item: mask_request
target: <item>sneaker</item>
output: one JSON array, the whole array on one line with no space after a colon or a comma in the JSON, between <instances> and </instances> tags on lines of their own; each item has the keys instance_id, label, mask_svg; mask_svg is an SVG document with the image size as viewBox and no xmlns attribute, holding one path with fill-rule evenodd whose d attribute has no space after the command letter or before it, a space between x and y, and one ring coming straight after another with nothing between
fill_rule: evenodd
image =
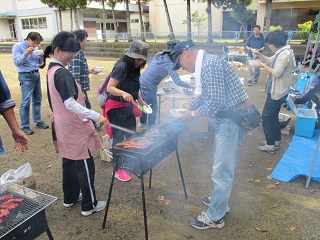
<instances>
[{"instance_id":1,"label":"sneaker","mask_svg":"<svg viewBox=\"0 0 320 240\"><path fill-rule=\"evenodd\" d=\"M50 127L42 121L40 122L38 122L36 123L36 127L44 129L46 129Z\"/></svg>"},{"instance_id":2,"label":"sneaker","mask_svg":"<svg viewBox=\"0 0 320 240\"><path fill-rule=\"evenodd\" d=\"M97 205L94 207L93 208L93 209L86 211L82 211L82 215L84 216L88 216L95 212L98 212L102 210L106 207L106 201L98 201Z\"/></svg>"},{"instance_id":3,"label":"sneaker","mask_svg":"<svg viewBox=\"0 0 320 240\"><path fill-rule=\"evenodd\" d=\"M68 208L74 205L75 202L73 203L63 203L63 206L67 208ZM79 193L78 200L77 198L76 202L78 202L82 201L82 193Z\"/></svg>"},{"instance_id":4,"label":"sneaker","mask_svg":"<svg viewBox=\"0 0 320 240\"><path fill-rule=\"evenodd\" d=\"M199 216L191 219L190 223L194 228L202 230L202 229L217 228L223 228L225 224L223 218L215 222L210 219L206 214L205 212L202 212Z\"/></svg>"},{"instance_id":5,"label":"sneaker","mask_svg":"<svg viewBox=\"0 0 320 240\"><path fill-rule=\"evenodd\" d=\"M29 127L22 127L21 129L26 135L30 135L34 133Z\"/></svg>"},{"instance_id":6,"label":"sneaker","mask_svg":"<svg viewBox=\"0 0 320 240\"><path fill-rule=\"evenodd\" d=\"M202 203L209 207L210 205L211 197L206 197L206 196L202 198ZM229 205L228 207L227 205L226 213L229 213L230 211Z\"/></svg>"},{"instance_id":7,"label":"sneaker","mask_svg":"<svg viewBox=\"0 0 320 240\"><path fill-rule=\"evenodd\" d=\"M247 86L251 86L252 85L252 81L248 81L247 84Z\"/></svg>"},{"instance_id":8,"label":"sneaker","mask_svg":"<svg viewBox=\"0 0 320 240\"><path fill-rule=\"evenodd\" d=\"M118 169L115 173L115 177L119 180L125 182L130 180L131 178L124 170L120 169Z\"/></svg>"},{"instance_id":9,"label":"sneaker","mask_svg":"<svg viewBox=\"0 0 320 240\"><path fill-rule=\"evenodd\" d=\"M281 147L281 141L275 141L275 144L274 145L275 149L279 149L277 148ZM267 141L263 141L262 143L263 145L267 145Z\"/></svg>"},{"instance_id":10,"label":"sneaker","mask_svg":"<svg viewBox=\"0 0 320 240\"><path fill-rule=\"evenodd\" d=\"M265 151L269 153L274 153L275 151L275 146L273 145L265 145L261 146L258 146L258 149L262 151Z\"/></svg>"},{"instance_id":11,"label":"sneaker","mask_svg":"<svg viewBox=\"0 0 320 240\"><path fill-rule=\"evenodd\" d=\"M146 123L140 123L139 121L138 126L138 127L145 128L149 125Z\"/></svg>"}]
</instances>

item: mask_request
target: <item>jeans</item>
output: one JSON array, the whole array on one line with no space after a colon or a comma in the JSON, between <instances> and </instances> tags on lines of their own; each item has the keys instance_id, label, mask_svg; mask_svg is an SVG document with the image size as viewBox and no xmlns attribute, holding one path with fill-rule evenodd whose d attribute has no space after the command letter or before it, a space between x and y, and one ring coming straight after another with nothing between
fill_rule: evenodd
<instances>
[{"instance_id":1,"label":"jeans","mask_svg":"<svg viewBox=\"0 0 320 240\"><path fill-rule=\"evenodd\" d=\"M218 221L225 216L232 188L236 166L237 164L240 146L247 132L245 128L241 127L229 119L217 118L213 118L211 121L214 131L214 137L213 156L212 160L213 164L213 170L211 176L213 183L210 205L206 212L206 214L214 221Z\"/></svg>"},{"instance_id":2,"label":"jeans","mask_svg":"<svg viewBox=\"0 0 320 240\"><path fill-rule=\"evenodd\" d=\"M35 73L21 74L19 72L18 77L20 82L21 90L21 94L22 100L21 98L20 113L21 127L30 127L30 103L32 98L32 113L33 121L36 123L41 122L41 103L42 99L41 84L40 76L39 72L33 72Z\"/></svg>"},{"instance_id":3,"label":"jeans","mask_svg":"<svg viewBox=\"0 0 320 240\"><path fill-rule=\"evenodd\" d=\"M248 66L248 82L257 82L259 78L260 74L260 68L254 68L249 65ZM248 57L248 60L252 60L255 58Z\"/></svg>"},{"instance_id":4,"label":"jeans","mask_svg":"<svg viewBox=\"0 0 320 240\"><path fill-rule=\"evenodd\" d=\"M284 96L278 100L275 100L271 99L271 94L268 94L267 97L263 110L262 115L262 125L265 136L266 137L267 145L274 145L276 140L277 141L281 141L281 129L279 120L278 116L281 108L281 105L286 101L287 95Z\"/></svg>"},{"instance_id":5,"label":"jeans","mask_svg":"<svg viewBox=\"0 0 320 240\"><path fill-rule=\"evenodd\" d=\"M141 117L140 118L140 123L145 124L147 121L148 119L148 126L150 126L154 125L157 117L158 108L158 104L156 92L157 91L153 91L141 85L140 89L142 98L147 104L151 104L152 112L153 113L149 114L148 115L143 112Z\"/></svg>"}]
</instances>

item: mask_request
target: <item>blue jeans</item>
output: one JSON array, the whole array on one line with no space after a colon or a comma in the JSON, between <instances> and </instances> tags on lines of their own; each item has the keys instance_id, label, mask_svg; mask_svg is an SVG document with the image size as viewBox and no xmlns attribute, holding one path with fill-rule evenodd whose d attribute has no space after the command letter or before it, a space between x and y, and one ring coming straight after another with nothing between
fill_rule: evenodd
<instances>
[{"instance_id":1,"label":"blue jeans","mask_svg":"<svg viewBox=\"0 0 320 240\"><path fill-rule=\"evenodd\" d=\"M281 108L281 105L286 101L287 95L284 96L278 100L275 100L271 99L271 94L268 94L267 97L263 110L262 115L262 125L266 139L267 143L267 145L274 145L276 140L277 141L281 141L281 129L279 120L278 116Z\"/></svg>"},{"instance_id":2,"label":"blue jeans","mask_svg":"<svg viewBox=\"0 0 320 240\"><path fill-rule=\"evenodd\" d=\"M140 89L142 98L147 104L151 104L152 112L153 113L148 115L143 112L142 111L142 115L140 118L140 123L145 124L147 121L148 119L148 126L150 126L154 125L157 117L158 107L158 103L157 98L156 91L153 91L141 85Z\"/></svg>"},{"instance_id":3,"label":"blue jeans","mask_svg":"<svg viewBox=\"0 0 320 240\"><path fill-rule=\"evenodd\" d=\"M214 131L214 137L213 156L212 160L213 164L212 178L213 184L210 205L206 212L206 214L214 221L218 221L225 216L232 188L236 166L237 164L240 146L247 132L245 128L241 127L229 119L213 118L211 121Z\"/></svg>"},{"instance_id":4,"label":"blue jeans","mask_svg":"<svg viewBox=\"0 0 320 240\"><path fill-rule=\"evenodd\" d=\"M41 103L42 99L41 84L40 76L39 72L33 72L35 73L21 74L19 72L18 77L20 82L22 98L20 108L20 113L21 127L30 127L30 103L32 99L32 113L33 121L36 123L41 122Z\"/></svg>"}]
</instances>

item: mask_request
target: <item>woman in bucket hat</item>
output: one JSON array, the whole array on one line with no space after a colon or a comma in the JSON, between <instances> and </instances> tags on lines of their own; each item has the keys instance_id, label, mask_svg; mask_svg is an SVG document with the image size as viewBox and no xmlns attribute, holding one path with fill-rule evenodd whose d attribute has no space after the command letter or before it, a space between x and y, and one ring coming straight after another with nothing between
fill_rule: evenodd
<instances>
[{"instance_id":1,"label":"woman in bucket hat","mask_svg":"<svg viewBox=\"0 0 320 240\"><path fill-rule=\"evenodd\" d=\"M136 116L141 116L141 111L134 105L137 101L141 105L146 105L139 93L140 85L139 80L141 69L145 66L148 59L149 45L141 40L136 40L131 43L130 48L125 49L125 55L116 62L113 69L107 86L107 90L110 95L103 109L104 116L113 124L132 130L136 130ZM113 146L118 143L124 141L124 139L130 137L130 134L124 132L116 129L111 129L110 127L106 127L106 131L110 139L113 139ZM126 172L120 169L115 172L115 177L121 181L129 181L131 178Z\"/></svg>"}]
</instances>

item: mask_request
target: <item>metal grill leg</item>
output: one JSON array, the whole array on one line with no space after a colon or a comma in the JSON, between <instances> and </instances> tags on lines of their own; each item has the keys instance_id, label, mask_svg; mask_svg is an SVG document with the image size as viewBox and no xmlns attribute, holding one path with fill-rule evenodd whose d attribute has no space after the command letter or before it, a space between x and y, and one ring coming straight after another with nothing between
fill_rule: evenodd
<instances>
[{"instance_id":1,"label":"metal grill leg","mask_svg":"<svg viewBox=\"0 0 320 240\"><path fill-rule=\"evenodd\" d=\"M49 228L49 226L46 231L48 236L49 240L54 240L53 236Z\"/></svg>"},{"instance_id":2,"label":"metal grill leg","mask_svg":"<svg viewBox=\"0 0 320 240\"><path fill-rule=\"evenodd\" d=\"M141 183L142 200L143 206L144 221L145 229L145 239L148 240L148 235L147 220L146 209L145 196L144 187L143 174L140 179Z\"/></svg>"},{"instance_id":3,"label":"metal grill leg","mask_svg":"<svg viewBox=\"0 0 320 240\"><path fill-rule=\"evenodd\" d=\"M103 228L105 228L107 216L109 206L112 192L114 182L115 176L114 178L116 169L114 166L113 171L110 187L109 190L107 203L106 206L104 218L103 223Z\"/></svg>"},{"instance_id":4,"label":"metal grill leg","mask_svg":"<svg viewBox=\"0 0 320 240\"><path fill-rule=\"evenodd\" d=\"M184 191L185 195L186 200L188 198L187 195L186 189L185 185L184 178L182 170L179 156L178 149L176 149L176 155L178 163L180 174L181 178Z\"/></svg>"},{"instance_id":5,"label":"metal grill leg","mask_svg":"<svg viewBox=\"0 0 320 240\"><path fill-rule=\"evenodd\" d=\"M150 169L149 178L149 189L151 189L152 173L152 168Z\"/></svg>"}]
</instances>

